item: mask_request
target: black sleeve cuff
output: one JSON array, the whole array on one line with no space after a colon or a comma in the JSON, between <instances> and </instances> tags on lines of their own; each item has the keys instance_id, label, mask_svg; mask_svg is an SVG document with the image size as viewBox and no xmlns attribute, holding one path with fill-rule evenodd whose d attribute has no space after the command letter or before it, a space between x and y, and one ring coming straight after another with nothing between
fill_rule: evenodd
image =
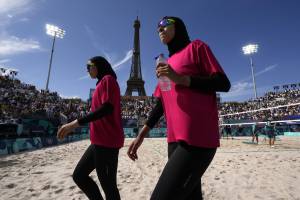
<instances>
[{"instance_id":1,"label":"black sleeve cuff","mask_svg":"<svg viewBox=\"0 0 300 200\"><path fill-rule=\"evenodd\" d=\"M229 80L225 74L221 73L215 73L210 76L206 77L201 77L191 76L190 88L205 92L228 92L230 89L231 85Z\"/></svg>"},{"instance_id":2,"label":"black sleeve cuff","mask_svg":"<svg viewBox=\"0 0 300 200\"><path fill-rule=\"evenodd\" d=\"M83 125L90 122L97 120L103 117L112 113L114 108L112 104L107 102L102 105L102 106L98 108L93 112L91 112L87 115L78 119L78 121L79 125Z\"/></svg>"},{"instance_id":3,"label":"black sleeve cuff","mask_svg":"<svg viewBox=\"0 0 300 200\"><path fill-rule=\"evenodd\" d=\"M156 105L155 106L152 110L149 117L146 122L145 125L147 125L151 130L159 120L163 114L164 112L162 104L161 99L157 99Z\"/></svg>"}]
</instances>

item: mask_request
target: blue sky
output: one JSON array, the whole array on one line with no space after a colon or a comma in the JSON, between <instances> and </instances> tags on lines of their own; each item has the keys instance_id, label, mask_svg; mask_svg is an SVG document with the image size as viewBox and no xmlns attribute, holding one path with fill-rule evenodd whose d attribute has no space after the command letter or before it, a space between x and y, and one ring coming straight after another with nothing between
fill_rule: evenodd
<instances>
[{"instance_id":1,"label":"blue sky","mask_svg":"<svg viewBox=\"0 0 300 200\"><path fill-rule=\"evenodd\" d=\"M112 64L116 71L122 95L125 91L131 65L131 51L133 47L133 23L138 14L141 24L140 37L142 72L147 95L151 95L157 82L154 72L155 65L154 57L161 52L167 54L167 48L160 43L156 30L158 20L164 16L177 16L183 19L187 27L191 39L200 39L210 46L232 83L232 88L230 92L221 96L223 101L240 101L249 99L254 96L253 91L249 58L243 54L241 48L248 43L255 43L259 45L258 53L253 56L258 92L259 97L267 91L273 90L273 86L300 82L299 78L300 70L300 11L300 0L200 0L178 1L171 0L159 1L125 0L121 1L111 0L75 0L71 1L47 0L0 0L0 66L19 70L18 78L23 82L33 84L39 89L45 89L52 42L52 38L45 33L45 24L50 23L63 28L66 32L65 37L56 41L49 87L50 91L56 91L64 97L80 97L84 100L88 99L89 89L95 87L95 80L88 79L85 65L89 57L97 55L105 56Z\"/></svg>"}]
</instances>

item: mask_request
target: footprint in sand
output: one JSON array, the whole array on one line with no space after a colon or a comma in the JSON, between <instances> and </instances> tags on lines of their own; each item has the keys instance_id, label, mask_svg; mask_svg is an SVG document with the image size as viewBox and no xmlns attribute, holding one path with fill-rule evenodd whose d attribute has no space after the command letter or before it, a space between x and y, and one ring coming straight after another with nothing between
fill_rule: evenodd
<instances>
[{"instance_id":1,"label":"footprint in sand","mask_svg":"<svg viewBox=\"0 0 300 200\"><path fill-rule=\"evenodd\" d=\"M138 188L134 188L130 191L135 192L139 189Z\"/></svg>"},{"instance_id":2,"label":"footprint in sand","mask_svg":"<svg viewBox=\"0 0 300 200\"><path fill-rule=\"evenodd\" d=\"M11 189L15 187L16 185L13 183L6 185L6 187L10 189Z\"/></svg>"},{"instance_id":3,"label":"footprint in sand","mask_svg":"<svg viewBox=\"0 0 300 200\"><path fill-rule=\"evenodd\" d=\"M83 191L80 190L76 193L79 194L84 194Z\"/></svg>"},{"instance_id":4,"label":"footprint in sand","mask_svg":"<svg viewBox=\"0 0 300 200\"><path fill-rule=\"evenodd\" d=\"M39 171L35 172L31 173L33 174L43 174L45 172Z\"/></svg>"},{"instance_id":5,"label":"footprint in sand","mask_svg":"<svg viewBox=\"0 0 300 200\"><path fill-rule=\"evenodd\" d=\"M53 189L57 189L58 187L59 186L54 186L56 185L50 187Z\"/></svg>"},{"instance_id":6,"label":"footprint in sand","mask_svg":"<svg viewBox=\"0 0 300 200\"><path fill-rule=\"evenodd\" d=\"M30 195L33 197L35 197L39 195L38 193L34 193Z\"/></svg>"},{"instance_id":7,"label":"footprint in sand","mask_svg":"<svg viewBox=\"0 0 300 200\"><path fill-rule=\"evenodd\" d=\"M58 189L60 190L56 190L55 193L58 194L64 191L62 190L64 189Z\"/></svg>"},{"instance_id":8,"label":"footprint in sand","mask_svg":"<svg viewBox=\"0 0 300 200\"><path fill-rule=\"evenodd\" d=\"M123 177L127 179L131 177L131 175L129 174L128 174Z\"/></svg>"},{"instance_id":9,"label":"footprint in sand","mask_svg":"<svg viewBox=\"0 0 300 200\"><path fill-rule=\"evenodd\" d=\"M69 187L70 190L73 190L77 187L74 185Z\"/></svg>"},{"instance_id":10,"label":"footprint in sand","mask_svg":"<svg viewBox=\"0 0 300 200\"><path fill-rule=\"evenodd\" d=\"M3 177L4 178L9 176L8 172L6 175L5 173L7 172L3 172L3 174L4 175L0 176L0 181Z\"/></svg>"},{"instance_id":11,"label":"footprint in sand","mask_svg":"<svg viewBox=\"0 0 300 200\"><path fill-rule=\"evenodd\" d=\"M46 190L50 189L50 185L47 185L43 187L42 190Z\"/></svg>"}]
</instances>

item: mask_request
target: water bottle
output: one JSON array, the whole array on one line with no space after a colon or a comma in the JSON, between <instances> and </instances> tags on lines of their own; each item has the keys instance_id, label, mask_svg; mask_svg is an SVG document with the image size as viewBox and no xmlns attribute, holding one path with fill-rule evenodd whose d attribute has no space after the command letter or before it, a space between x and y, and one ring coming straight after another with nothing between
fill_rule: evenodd
<instances>
[{"instance_id":1,"label":"water bottle","mask_svg":"<svg viewBox=\"0 0 300 200\"><path fill-rule=\"evenodd\" d=\"M171 82L169 78L165 76L160 76L158 79L160 89L162 90L160 91L170 91L171 89ZM167 64L167 60L164 56L164 54L160 54L156 59L156 65L159 65L157 64L162 63Z\"/></svg>"}]
</instances>

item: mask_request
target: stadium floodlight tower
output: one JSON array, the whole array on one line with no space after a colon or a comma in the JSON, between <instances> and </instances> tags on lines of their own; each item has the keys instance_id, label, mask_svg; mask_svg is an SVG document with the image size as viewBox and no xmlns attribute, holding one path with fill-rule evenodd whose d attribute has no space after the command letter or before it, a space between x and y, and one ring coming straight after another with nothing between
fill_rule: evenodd
<instances>
[{"instance_id":1,"label":"stadium floodlight tower","mask_svg":"<svg viewBox=\"0 0 300 200\"><path fill-rule=\"evenodd\" d=\"M49 66L47 79L46 86L46 91L48 91L49 80L50 76L52 61L54 49L55 41L57 37L62 39L63 38L65 34L65 30L61 29L58 27L50 24L46 24L46 33L51 36L53 37L52 48L51 53Z\"/></svg>"},{"instance_id":2,"label":"stadium floodlight tower","mask_svg":"<svg viewBox=\"0 0 300 200\"><path fill-rule=\"evenodd\" d=\"M257 53L258 45L256 44L249 44L247 45L242 47L242 49L244 53L244 55L249 55L250 59L250 63L252 75L253 84L255 99L257 99L257 93L255 79L253 64L253 61L251 55L255 53Z\"/></svg>"}]
</instances>

